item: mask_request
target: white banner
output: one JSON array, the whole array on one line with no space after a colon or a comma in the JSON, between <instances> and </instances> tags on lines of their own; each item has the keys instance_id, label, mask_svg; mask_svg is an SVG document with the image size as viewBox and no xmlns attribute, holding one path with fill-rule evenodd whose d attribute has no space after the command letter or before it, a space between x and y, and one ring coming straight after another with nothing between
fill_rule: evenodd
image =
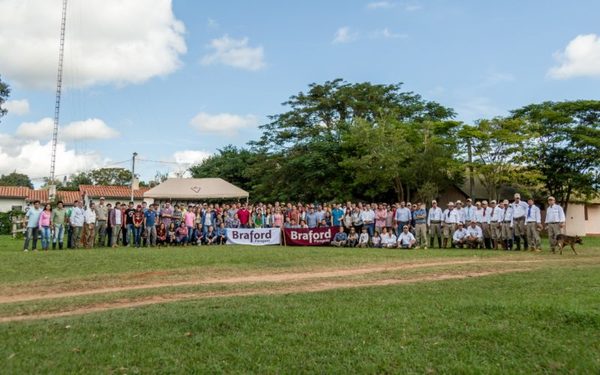
<instances>
[{"instance_id":1,"label":"white banner","mask_svg":"<svg viewBox=\"0 0 600 375\"><path fill-rule=\"evenodd\" d=\"M281 242L281 230L278 228L255 228L251 229L237 228L226 228L227 240L227 244L254 245L254 246L269 245L279 245Z\"/></svg>"}]
</instances>

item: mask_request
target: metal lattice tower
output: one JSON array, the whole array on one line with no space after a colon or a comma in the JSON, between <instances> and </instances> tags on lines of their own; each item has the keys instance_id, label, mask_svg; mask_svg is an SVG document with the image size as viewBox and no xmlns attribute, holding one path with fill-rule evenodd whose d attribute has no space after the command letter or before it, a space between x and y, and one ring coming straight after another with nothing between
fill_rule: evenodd
<instances>
[{"instance_id":1,"label":"metal lattice tower","mask_svg":"<svg viewBox=\"0 0 600 375\"><path fill-rule=\"evenodd\" d=\"M56 157L59 123L60 105L62 89L63 61L64 54L65 34L67 10L67 0L63 0L62 7L61 32L60 37L59 59L58 64L57 83L55 103L54 126L53 130L50 178L49 185L55 185L55 177Z\"/></svg>"}]
</instances>

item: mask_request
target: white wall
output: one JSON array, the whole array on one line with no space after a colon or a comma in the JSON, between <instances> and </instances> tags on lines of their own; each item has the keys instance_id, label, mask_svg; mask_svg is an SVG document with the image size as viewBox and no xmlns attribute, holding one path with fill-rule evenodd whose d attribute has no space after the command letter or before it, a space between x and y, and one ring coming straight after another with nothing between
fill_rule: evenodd
<instances>
[{"instance_id":1,"label":"white wall","mask_svg":"<svg viewBox=\"0 0 600 375\"><path fill-rule=\"evenodd\" d=\"M577 235L581 236L590 235L600 235L600 205L596 204L592 204L588 205L588 220L585 220L585 207L583 204L573 203L569 203L566 215L566 233L569 235Z\"/></svg>"},{"instance_id":2,"label":"white wall","mask_svg":"<svg viewBox=\"0 0 600 375\"><path fill-rule=\"evenodd\" d=\"M0 198L0 212L7 212L11 211L12 207L15 206L21 206L24 210L26 206L26 204L25 199L13 198Z\"/></svg>"}]
</instances>

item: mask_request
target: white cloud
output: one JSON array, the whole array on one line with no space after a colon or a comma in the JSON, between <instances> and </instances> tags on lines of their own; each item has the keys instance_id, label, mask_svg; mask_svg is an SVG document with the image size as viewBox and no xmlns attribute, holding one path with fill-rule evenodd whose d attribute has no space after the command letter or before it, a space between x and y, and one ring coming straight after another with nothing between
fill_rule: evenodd
<instances>
[{"instance_id":1,"label":"white cloud","mask_svg":"<svg viewBox=\"0 0 600 375\"><path fill-rule=\"evenodd\" d=\"M406 34L400 33L396 33L392 31L388 28L387 27L379 30L376 30L372 33L371 34L373 38L395 39L402 38L406 38L409 36Z\"/></svg>"},{"instance_id":2,"label":"white cloud","mask_svg":"<svg viewBox=\"0 0 600 375\"><path fill-rule=\"evenodd\" d=\"M209 47L213 52L204 56L200 62L205 65L221 64L237 68L253 71L260 70L266 66L264 59L264 50L262 46L253 47L249 46L249 38L236 39L232 38L225 34L223 37L211 40Z\"/></svg>"},{"instance_id":3,"label":"white cloud","mask_svg":"<svg viewBox=\"0 0 600 375\"><path fill-rule=\"evenodd\" d=\"M334 35L334 38L332 42L335 44L348 43L355 41L358 37L358 33L351 30L350 27L345 26L339 28Z\"/></svg>"},{"instance_id":4,"label":"white cloud","mask_svg":"<svg viewBox=\"0 0 600 375\"><path fill-rule=\"evenodd\" d=\"M0 134L0 174L5 174L16 170L20 173L26 174L32 178L41 178L49 175L50 167L51 151L52 147L51 142L43 143L36 141L18 139L5 134ZM64 143L57 144L56 173L58 176L75 173L81 171L100 167L106 162L98 153L79 153L72 149L68 149Z\"/></svg>"},{"instance_id":5,"label":"white cloud","mask_svg":"<svg viewBox=\"0 0 600 375\"><path fill-rule=\"evenodd\" d=\"M195 164L203 161L212 155L210 152L201 150L184 150L173 153L173 157L177 163L184 164Z\"/></svg>"},{"instance_id":6,"label":"white cloud","mask_svg":"<svg viewBox=\"0 0 600 375\"><path fill-rule=\"evenodd\" d=\"M389 1L373 1L375 2L370 2L367 4L367 8L370 9L387 9L391 8L395 6L395 4Z\"/></svg>"},{"instance_id":7,"label":"white cloud","mask_svg":"<svg viewBox=\"0 0 600 375\"><path fill-rule=\"evenodd\" d=\"M181 64L179 57L187 51L183 35L186 27L173 14L171 0L88 0L69 2L65 46L64 84L69 87L83 87L99 84L117 84L140 83L156 76L164 76L178 69ZM0 51L11 51L0 55L0 64L4 78L26 87L54 88L56 76L61 8L61 0L2 0L0 4Z\"/></svg>"},{"instance_id":8,"label":"white cloud","mask_svg":"<svg viewBox=\"0 0 600 375\"><path fill-rule=\"evenodd\" d=\"M107 126L105 122L99 119L93 118L81 121L72 122L59 131L59 138L66 140L103 140L115 138L119 136L119 132L114 129Z\"/></svg>"},{"instance_id":9,"label":"white cloud","mask_svg":"<svg viewBox=\"0 0 600 375\"><path fill-rule=\"evenodd\" d=\"M587 34L585 35L579 35L569 42L564 51L555 53L555 58L559 63L559 65L551 68L548 72L548 76L555 79L567 79L575 77L600 77L600 36L595 34Z\"/></svg>"},{"instance_id":10,"label":"white cloud","mask_svg":"<svg viewBox=\"0 0 600 375\"><path fill-rule=\"evenodd\" d=\"M100 140L111 139L119 136L119 132L107 126L105 122L99 119L88 119L86 120L73 122L59 129L59 140L69 141L86 140ZM20 124L16 131L16 135L22 138L44 140L51 138L54 126L52 118L45 118L37 122L27 122Z\"/></svg>"},{"instance_id":11,"label":"white cloud","mask_svg":"<svg viewBox=\"0 0 600 375\"><path fill-rule=\"evenodd\" d=\"M190 121L190 125L201 132L218 133L230 135L235 135L239 130L250 127L256 126L259 123L255 115L249 115L243 116L226 113L222 113L213 115L203 112L198 114Z\"/></svg>"},{"instance_id":12,"label":"white cloud","mask_svg":"<svg viewBox=\"0 0 600 375\"><path fill-rule=\"evenodd\" d=\"M408 12L412 12L417 11L422 9L422 6L418 4L408 4L405 6L405 10Z\"/></svg>"},{"instance_id":13,"label":"white cloud","mask_svg":"<svg viewBox=\"0 0 600 375\"><path fill-rule=\"evenodd\" d=\"M22 100L9 100L4 103L4 108L7 109L9 114L16 115L25 115L29 113L30 109L29 103L28 100L24 99Z\"/></svg>"}]
</instances>

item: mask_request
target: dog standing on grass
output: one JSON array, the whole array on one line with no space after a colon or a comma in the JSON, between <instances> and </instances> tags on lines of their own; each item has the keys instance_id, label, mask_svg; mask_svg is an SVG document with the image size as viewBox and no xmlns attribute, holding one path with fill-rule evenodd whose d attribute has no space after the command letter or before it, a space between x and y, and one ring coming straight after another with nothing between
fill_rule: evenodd
<instances>
[{"instance_id":1,"label":"dog standing on grass","mask_svg":"<svg viewBox=\"0 0 600 375\"><path fill-rule=\"evenodd\" d=\"M574 245L577 244L582 244L582 239L578 236L571 236L560 234L556 236L556 240L559 248L560 253L562 256L563 249L566 245L570 245L571 248L573 252L574 252L577 256L578 254L575 249Z\"/></svg>"}]
</instances>

